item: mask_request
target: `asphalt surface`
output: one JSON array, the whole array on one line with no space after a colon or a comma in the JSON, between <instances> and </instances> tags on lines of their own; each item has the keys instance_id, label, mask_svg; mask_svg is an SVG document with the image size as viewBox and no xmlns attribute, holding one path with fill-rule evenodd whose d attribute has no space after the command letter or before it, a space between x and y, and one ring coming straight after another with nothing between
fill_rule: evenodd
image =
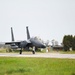
<instances>
[{"instance_id":1,"label":"asphalt surface","mask_svg":"<svg viewBox=\"0 0 75 75\"><path fill-rule=\"evenodd\" d=\"M0 57L37 57L50 58L62 58L75 59L75 54L66 54L54 53L41 53L31 54L33 53L25 54L21 54L21 55L17 53L0 53Z\"/></svg>"}]
</instances>

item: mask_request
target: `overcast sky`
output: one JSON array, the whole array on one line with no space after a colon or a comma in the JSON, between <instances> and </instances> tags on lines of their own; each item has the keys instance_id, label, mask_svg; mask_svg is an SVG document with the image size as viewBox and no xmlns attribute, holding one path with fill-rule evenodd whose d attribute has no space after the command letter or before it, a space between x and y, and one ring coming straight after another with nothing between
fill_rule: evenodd
<instances>
[{"instance_id":1,"label":"overcast sky","mask_svg":"<svg viewBox=\"0 0 75 75\"><path fill-rule=\"evenodd\" d=\"M45 41L47 40L51 40L50 41L54 39L60 43L61 43L64 35L75 35L75 0L0 0L0 42L11 41L11 36L10 27L13 27L14 34L15 38L15 40L25 40L26 38L26 26L29 26L29 29L31 36L38 36Z\"/></svg>"}]
</instances>

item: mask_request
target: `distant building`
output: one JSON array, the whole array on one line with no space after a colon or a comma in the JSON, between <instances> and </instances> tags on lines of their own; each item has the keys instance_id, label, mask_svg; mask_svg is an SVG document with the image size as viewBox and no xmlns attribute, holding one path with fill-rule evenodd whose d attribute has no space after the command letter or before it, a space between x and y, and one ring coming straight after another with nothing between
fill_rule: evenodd
<instances>
[{"instance_id":1,"label":"distant building","mask_svg":"<svg viewBox=\"0 0 75 75\"><path fill-rule=\"evenodd\" d=\"M64 49L63 45L55 45L51 47L53 48L51 49L56 50L63 50Z\"/></svg>"}]
</instances>

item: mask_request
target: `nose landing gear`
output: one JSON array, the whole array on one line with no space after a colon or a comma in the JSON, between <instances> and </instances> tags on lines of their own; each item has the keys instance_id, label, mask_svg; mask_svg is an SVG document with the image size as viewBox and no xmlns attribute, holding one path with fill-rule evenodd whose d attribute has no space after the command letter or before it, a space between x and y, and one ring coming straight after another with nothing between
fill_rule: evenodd
<instances>
[{"instance_id":1,"label":"nose landing gear","mask_svg":"<svg viewBox=\"0 0 75 75\"><path fill-rule=\"evenodd\" d=\"M35 46L33 46L33 50L32 53L35 54Z\"/></svg>"}]
</instances>

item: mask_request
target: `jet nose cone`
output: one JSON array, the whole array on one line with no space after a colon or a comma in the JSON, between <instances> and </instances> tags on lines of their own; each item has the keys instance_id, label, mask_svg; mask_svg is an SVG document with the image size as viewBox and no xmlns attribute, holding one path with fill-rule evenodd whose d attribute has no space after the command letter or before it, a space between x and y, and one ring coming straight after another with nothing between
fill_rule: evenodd
<instances>
[{"instance_id":1,"label":"jet nose cone","mask_svg":"<svg viewBox=\"0 0 75 75\"><path fill-rule=\"evenodd\" d=\"M46 46L44 45L42 45L42 48L46 48Z\"/></svg>"}]
</instances>

